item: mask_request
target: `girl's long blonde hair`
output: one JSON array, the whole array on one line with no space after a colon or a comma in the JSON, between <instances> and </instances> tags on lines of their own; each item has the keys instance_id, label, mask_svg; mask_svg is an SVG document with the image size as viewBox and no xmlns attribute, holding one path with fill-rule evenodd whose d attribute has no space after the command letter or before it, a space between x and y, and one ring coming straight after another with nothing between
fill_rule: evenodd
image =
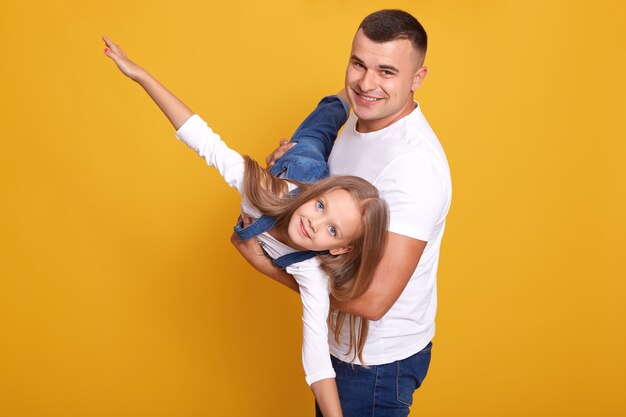
<instances>
[{"instance_id":1,"label":"girl's long blonde hair","mask_svg":"<svg viewBox=\"0 0 626 417\"><path fill-rule=\"evenodd\" d=\"M379 196L377 189L370 183L358 177L350 176L338 176L326 178L312 184L308 184L290 180L288 181L299 186L299 193L295 195L289 194L286 181L273 176L267 170L263 169L253 160L246 156L244 190L245 194L252 204L265 214L274 217L277 221L276 227L280 230L286 229L293 214L301 205L326 193L338 189L348 191L361 210L362 217L360 234L350 243L351 250L346 253L334 256L329 255L318 256L322 269L329 277L330 292L334 298L340 301L354 299L364 294L371 284L375 270L382 256L387 234L388 212L386 203ZM349 320L349 342L348 353L353 353L352 362L358 357L362 364L362 352L368 332L368 320L331 308L329 324L338 343L344 321Z\"/></svg>"}]
</instances>

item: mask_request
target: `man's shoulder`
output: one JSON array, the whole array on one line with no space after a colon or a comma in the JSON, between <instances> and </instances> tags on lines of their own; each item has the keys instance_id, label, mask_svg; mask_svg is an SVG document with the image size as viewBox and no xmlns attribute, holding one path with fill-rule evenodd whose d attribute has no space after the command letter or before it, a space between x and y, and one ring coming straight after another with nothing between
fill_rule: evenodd
<instances>
[{"instance_id":1,"label":"man's shoulder","mask_svg":"<svg viewBox=\"0 0 626 417\"><path fill-rule=\"evenodd\" d=\"M402 158L398 158L405 164L420 163L429 162L438 165L448 171L448 164L445 152L437 136L418 106L411 114L399 121L397 135L397 142L401 148Z\"/></svg>"},{"instance_id":2,"label":"man's shoulder","mask_svg":"<svg viewBox=\"0 0 626 417\"><path fill-rule=\"evenodd\" d=\"M409 115L382 130L366 134L361 134L355 131L354 127L357 120L356 115L351 115L350 119L344 128L329 160L332 175L356 175L364 178L376 185L379 180L389 176L407 176L417 175L420 171L436 165L435 171L445 174L448 170L445 154L435 134L425 119L418 107ZM397 180L404 183L404 179Z\"/></svg>"},{"instance_id":3,"label":"man's shoulder","mask_svg":"<svg viewBox=\"0 0 626 417\"><path fill-rule=\"evenodd\" d=\"M443 148L436 135L422 113L418 106L411 114L400 120L394 125L394 131L390 131L388 141L392 150L377 180L377 187L384 189L400 190L404 192L421 188L414 185L418 182L423 182L438 187L448 188L450 181L450 172L448 162Z\"/></svg>"},{"instance_id":4,"label":"man's shoulder","mask_svg":"<svg viewBox=\"0 0 626 417\"><path fill-rule=\"evenodd\" d=\"M432 141L438 142L437 136L422 112L420 107L417 106L412 113L401 119L395 123L397 134L402 136L407 141L413 144L419 143L423 141L427 142Z\"/></svg>"}]
</instances>

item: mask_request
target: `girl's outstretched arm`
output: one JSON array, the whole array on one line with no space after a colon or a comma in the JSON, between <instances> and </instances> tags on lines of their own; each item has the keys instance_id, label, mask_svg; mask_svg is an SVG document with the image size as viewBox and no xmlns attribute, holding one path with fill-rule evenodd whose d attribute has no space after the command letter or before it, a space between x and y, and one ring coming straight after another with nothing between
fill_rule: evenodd
<instances>
[{"instance_id":1,"label":"girl's outstretched arm","mask_svg":"<svg viewBox=\"0 0 626 417\"><path fill-rule=\"evenodd\" d=\"M318 381L311 385L311 388L314 394L317 403L324 417L343 417L339 400L338 393L334 377Z\"/></svg>"},{"instance_id":2,"label":"girl's outstretched arm","mask_svg":"<svg viewBox=\"0 0 626 417\"><path fill-rule=\"evenodd\" d=\"M144 69L133 62L128 58L121 48L104 35L102 38L106 46L104 53L115 62L122 73L142 86L143 88L166 116L177 131L194 113L181 101L161 84Z\"/></svg>"}]
</instances>

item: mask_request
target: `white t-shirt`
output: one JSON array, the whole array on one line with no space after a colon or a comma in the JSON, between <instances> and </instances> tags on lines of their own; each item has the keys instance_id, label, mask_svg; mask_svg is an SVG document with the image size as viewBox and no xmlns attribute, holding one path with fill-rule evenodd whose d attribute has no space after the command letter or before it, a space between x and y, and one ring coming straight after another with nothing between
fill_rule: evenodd
<instances>
[{"instance_id":1,"label":"white t-shirt","mask_svg":"<svg viewBox=\"0 0 626 417\"><path fill-rule=\"evenodd\" d=\"M303 309L302 319L303 327L302 360L307 383L310 385L318 380L336 377L330 359L327 337L328 332L327 321L330 306L328 278L321 271L317 257L288 266L285 270L294 277L299 286ZM244 194L244 161L241 155L227 146L207 125L198 115L193 115L176 131L176 136L204 158L208 164L216 168L231 187L236 188L243 197L241 207L243 213L254 218L260 217L262 213L248 201ZM269 255L275 259L279 257L297 251L278 241L268 233L263 233L256 237ZM290 189L295 187L290 184Z\"/></svg>"},{"instance_id":2,"label":"white t-shirt","mask_svg":"<svg viewBox=\"0 0 626 417\"><path fill-rule=\"evenodd\" d=\"M355 128L357 119L355 115L351 116L336 141L329 159L331 175L353 175L361 177L375 185L389 206L390 214L389 231L427 242L419 263L402 294L381 320L370 322L368 337L363 350L363 359L367 365L384 364L407 358L423 349L434 336L437 300L436 279L440 247L445 225L445 221L451 202L451 182L449 168L445 154L437 138L418 107L414 111L386 128L371 133L358 133ZM332 355L349 363L353 356L347 353L349 328L344 326L341 345L336 344L333 334L328 336Z\"/></svg>"}]
</instances>

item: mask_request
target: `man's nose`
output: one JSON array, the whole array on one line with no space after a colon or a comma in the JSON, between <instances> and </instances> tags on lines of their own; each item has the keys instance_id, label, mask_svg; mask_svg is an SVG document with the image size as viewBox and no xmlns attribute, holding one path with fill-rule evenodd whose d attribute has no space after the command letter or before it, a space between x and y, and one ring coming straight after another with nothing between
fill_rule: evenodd
<instances>
[{"instance_id":1,"label":"man's nose","mask_svg":"<svg viewBox=\"0 0 626 417\"><path fill-rule=\"evenodd\" d=\"M372 71L366 70L368 71L365 71L359 83L359 87L363 93L364 92L370 91L376 88L375 77L376 76Z\"/></svg>"}]
</instances>

